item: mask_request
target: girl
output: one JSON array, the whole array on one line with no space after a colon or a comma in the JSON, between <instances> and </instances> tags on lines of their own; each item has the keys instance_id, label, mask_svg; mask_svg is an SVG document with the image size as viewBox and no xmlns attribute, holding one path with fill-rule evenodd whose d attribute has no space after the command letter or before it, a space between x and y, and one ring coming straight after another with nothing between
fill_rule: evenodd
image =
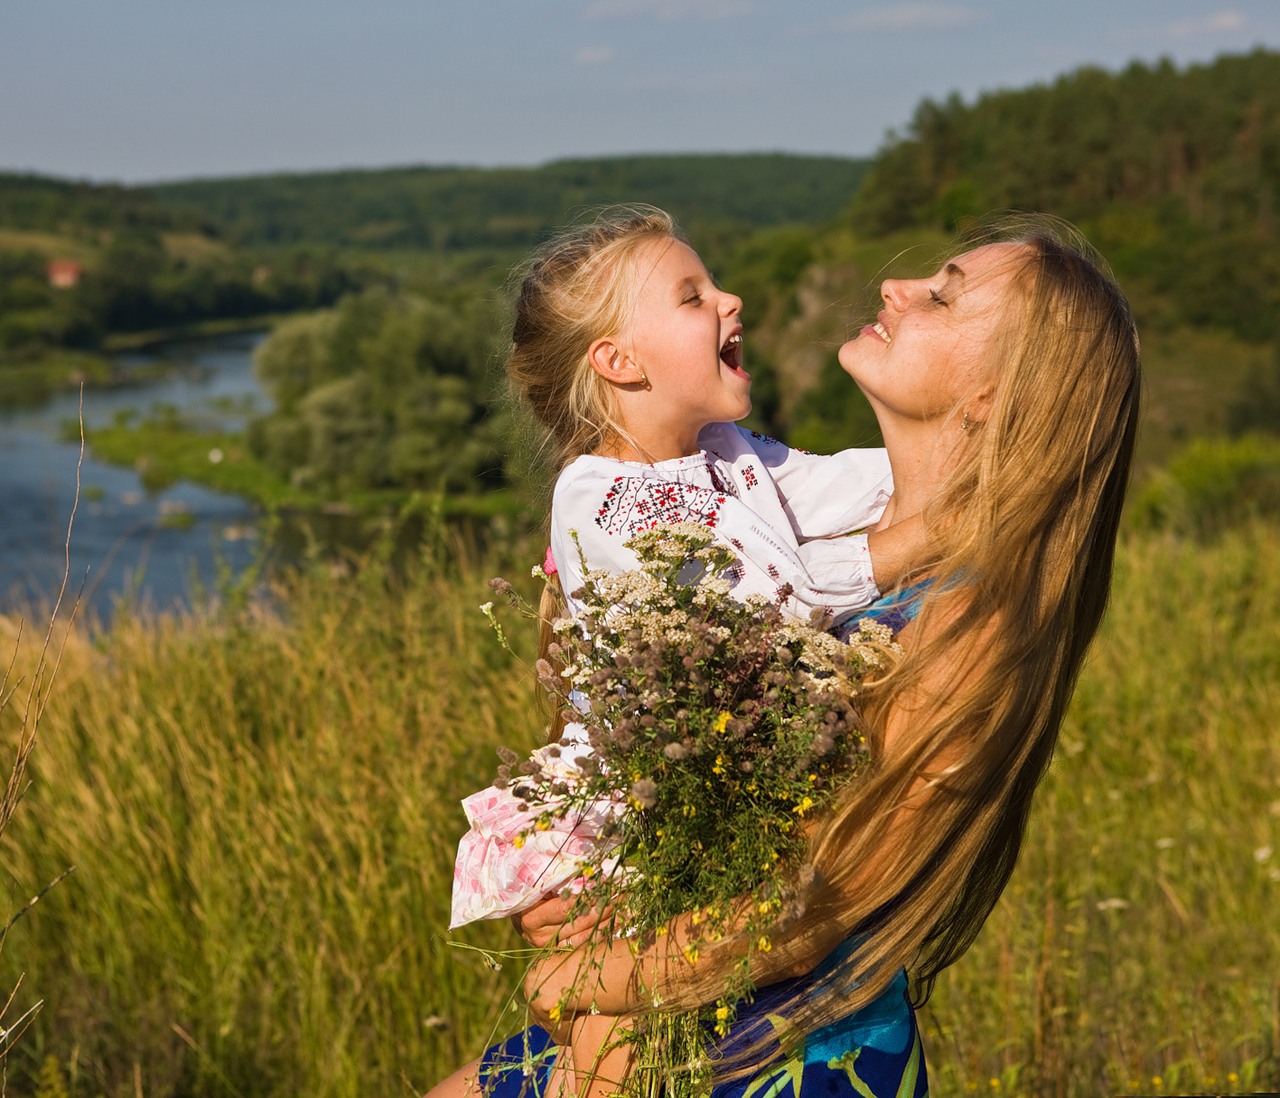
<instances>
[{"instance_id":1,"label":"girl","mask_svg":"<svg viewBox=\"0 0 1280 1098\"><path fill-rule=\"evenodd\" d=\"M732 425L750 411L750 377L743 368L741 299L720 289L664 212L647 207L614 211L560 238L534 259L521 286L507 371L515 390L547 429L563 467L553 494L548 571L555 570L573 613L584 567L622 571L639 565L623 544L635 533L661 523L697 521L711 528L735 550L734 593L782 598L793 615L836 623L874 600L918 539L909 524L882 535L852 534L877 519L892 489L883 450L850 450L827 458L804 454ZM455 873L453 927L478 918L515 914L565 885L608 812L514 842L529 822L508 792L491 787L463 801L473 828L462 841ZM581 1055L583 1048L600 1047L609 1029L585 1015L557 1064L578 1069L575 1090L585 1077L616 1078L626 1059L617 1051L605 1061ZM570 727L557 749L571 765L572 754L587 750ZM544 620L557 615L553 604L543 606Z\"/></svg>"}]
</instances>

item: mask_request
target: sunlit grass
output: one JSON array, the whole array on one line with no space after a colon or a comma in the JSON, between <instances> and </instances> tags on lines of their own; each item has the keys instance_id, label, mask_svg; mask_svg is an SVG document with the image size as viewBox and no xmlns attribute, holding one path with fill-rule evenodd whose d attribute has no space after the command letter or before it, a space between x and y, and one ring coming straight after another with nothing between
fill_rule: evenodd
<instances>
[{"instance_id":1,"label":"sunlit grass","mask_svg":"<svg viewBox=\"0 0 1280 1098\"><path fill-rule=\"evenodd\" d=\"M1021 865L974 949L941 982L929 1010L931 1067L944 1095L999 1081L1005 1093L1082 1095L1268 1089L1280 1083L1280 799L1280 616L1280 532L1261 525L1208 545L1153 538L1132 541L1122 555L1109 619L1081 682L1053 767L1041 792Z\"/></svg>"},{"instance_id":2,"label":"sunlit grass","mask_svg":"<svg viewBox=\"0 0 1280 1098\"><path fill-rule=\"evenodd\" d=\"M268 611L143 621L123 618L64 670L22 817L15 821L5 861L12 905L71 863L78 870L11 934L0 959L6 978L26 970L25 988L47 999L38 1034L18 1048L11 1068L55 1055L74 1094L133 1093L137 1072L146 1094L386 1094L424 1088L438 1071L478 1049L503 1009L502 977L444 942L453 851L463 822L457 798L491 778L496 743L527 744L537 729L530 678L500 651L476 607L488 594L479 569L425 566L415 584L390 589L373 568L344 583L319 570L287 591L287 619ZM489 925L460 938L509 945L505 926Z\"/></svg>"},{"instance_id":3,"label":"sunlit grass","mask_svg":"<svg viewBox=\"0 0 1280 1098\"><path fill-rule=\"evenodd\" d=\"M491 972L475 953L449 948L445 933L453 852L463 822L457 799L490 779L495 745L530 746L540 729L530 674L500 650L478 610L490 570L519 581L538 554L529 546L508 567L461 549L427 556L405 584L388 583L380 561L345 577L318 566L262 607L155 620L119 619L109 631L70 646L31 769L34 782L4 844L11 908L72 863L78 868L11 932L0 959L4 982L26 971L22 994L48 1004L9 1060L15 1094L43 1064L75 1097L97 1095L375 1095L418 1093L517 1022L504 1006L516 972ZM1280 968L1280 684L1280 531L1262 525L1205 545L1146 535L1125 544L1110 621L1085 673L1016 876L974 949L943 978L923 1020L934 1093L1059 1095L1265 1089L1280 1084L1277 1000ZM510 930L498 923L455 936L465 942L510 946ZM527 653L533 636L510 630Z\"/></svg>"}]
</instances>

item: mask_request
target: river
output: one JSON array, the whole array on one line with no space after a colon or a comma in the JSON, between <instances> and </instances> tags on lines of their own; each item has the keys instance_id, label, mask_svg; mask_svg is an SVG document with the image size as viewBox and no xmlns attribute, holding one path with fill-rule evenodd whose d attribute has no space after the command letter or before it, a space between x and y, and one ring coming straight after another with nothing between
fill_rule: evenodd
<instances>
[{"instance_id":1,"label":"river","mask_svg":"<svg viewBox=\"0 0 1280 1098\"><path fill-rule=\"evenodd\" d=\"M60 393L37 407L0 411L0 613L44 614L51 605L67 570L69 599L80 595L83 612L100 619L109 618L122 603L142 610L163 611L186 607L195 589L214 586L222 572L241 572L259 550L257 512L247 501L183 483L149 494L132 470L106 465L80 453L79 443L65 441L66 423L76 423L80 408L80 393ZM85 389L82 410L86 425L106 424L129 411L143 416L155 405L173 405L187 418L238 428L249 413L269 406L252 373L252 351L264 336L259 333L164 345L148 352L119 357L124 374L163 362L172 366L164 375L106 389ZM77 463L80 467L79 501L70 535L70 568L66 568L69 523L77 495Z\"/></svg>"}]
</instances>

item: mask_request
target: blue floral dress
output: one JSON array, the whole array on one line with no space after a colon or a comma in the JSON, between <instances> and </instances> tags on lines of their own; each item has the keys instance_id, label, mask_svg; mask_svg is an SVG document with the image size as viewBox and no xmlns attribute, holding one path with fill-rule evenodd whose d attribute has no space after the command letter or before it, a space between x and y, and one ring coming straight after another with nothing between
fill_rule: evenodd
<instances>
[{"instance_id":1,"label":"blue floral dress","mask_svg":"<svg viewBox=\"0 0 1280 1098\"><path fill-rule=\"evenodd\" d=\"M787 1050L752 1076L714 1086L712 1098L928 1098L927 1074L919 1028L909 999L906 973L900 971L873 1003L804 1036L803 1044L788 1044ZM541 1098L545 1093L556 1050L547 1031L533 1027L487 1050L481 1062L480 1085L491 1098ZM855 948L854 939L847 939L810 974L764 987L751 1002L740 1007L735 1027L722 1046L725 1052L774 1033L785 1034L788 1025L776 1010L807 987L816 990ZM844 626L851 632L860 618L872 617L896 632L916 616L927 581L883 597Z\"/></svg>"},{"instance_id":2,"label":"blue floral dress","mask_svg":"<svg viewBox=\"0 0 1280 1098\"><path fill-rule=\"evenodd\" d=\"M908 998L906 973L900 972L880 996L869 1005L812 1033L752 1076L714 1086L710 1098L928 1098L927 1074L919 1029ZM497 1098L541 1098L545 1093L555 1052L549 1035L539 1027L533 1027L486 1051L479 1078L485 1093ZM796 992L816 984L850 946L846 942L811 975L771 986L742 1008L727 1044L785 1031L786 1025L773 1010Z\"/></svg>"}]
</instances>

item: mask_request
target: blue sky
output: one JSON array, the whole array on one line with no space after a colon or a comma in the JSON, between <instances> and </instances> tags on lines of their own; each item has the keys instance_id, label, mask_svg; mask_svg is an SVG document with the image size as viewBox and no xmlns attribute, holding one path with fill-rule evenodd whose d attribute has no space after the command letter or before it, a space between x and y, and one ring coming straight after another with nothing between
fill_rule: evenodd
<instances>
[{"instance_id":1,"label":"blue sky","mask_svg":"<svg viewBox=\"0 0 1280 1098\"><path fill-rule=\"evenodd\" d=\"M0 0L0 169L127 182L293 170L420 164L536 164L563 157L646 152L776 151L870 155L891 128L904 128L921 98L1027 86L1089 63L1110 69L1167 56L1182 64L1262 46L1280 48L1279 0L974 0L868 3L833 0L34 0Z\"/></svg>"}]
</instances>

